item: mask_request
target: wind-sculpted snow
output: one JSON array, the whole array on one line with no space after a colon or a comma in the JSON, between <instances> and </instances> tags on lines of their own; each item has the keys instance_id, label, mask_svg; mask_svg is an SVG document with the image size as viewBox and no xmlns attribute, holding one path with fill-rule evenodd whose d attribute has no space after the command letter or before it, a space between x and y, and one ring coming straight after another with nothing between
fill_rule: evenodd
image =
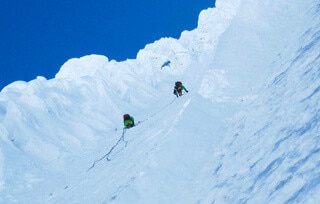
<instances>
[{"instance_id":1,"label":"wind-sculpted snow","mask_svg":"<svg viewBox=\"0 0 320 204\"><path fill-rule=\"evenodd\" d=\"M217 169L214 174L213 188L210 192L210 202L237 203L316 203L320 191L319 178L319 159L318 155L320 150L320 106L319 84L320 86L319 69L320 60L319 55L319 18L316 22L309 22L307 29L297 40L296 44L290 45L297 50L287 50L279 54L285 58L273 63L274 69L279 70L279 74L271 78L264 89L260 90L256 97L242 113L238 115L238 119L234 119L233 128L233 137L229 139L219 156L224 159L213 167Z\"/></svg>"},{"instance_id":2,"label":"wind-sculpted snow","mask_svg":"<svg viewBox=\"0 0 320 204\"><path fill-rule=\"evenodd\" d=\"M40 76L29 82L17 81L4 88L0 94L0 203L246 203L317 203L320 191L319 161L320 143L320 68L320 34L319 3L312 0L290 2L285 0L259 2L252 0L225 0L216 2L216 8L210 8L200 13L198 27L191 31L182 31L180 39L162 38L139 51L136 58L118 62L99 55L91 55L68 60L53 79L48 80ZM189 92L178 98L172 94L175 80L181 80ZM125 112L134 116L137 126L123 131L122 116Z\"/></svg>"}]
</instances>

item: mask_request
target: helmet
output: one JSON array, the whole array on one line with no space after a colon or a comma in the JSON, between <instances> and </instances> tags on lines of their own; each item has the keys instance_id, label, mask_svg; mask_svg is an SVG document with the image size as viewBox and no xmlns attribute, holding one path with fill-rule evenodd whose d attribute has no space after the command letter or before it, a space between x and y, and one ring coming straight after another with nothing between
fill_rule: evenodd
<instances>
[{"instance_id":1,"label":"helmet","mask_svg":"<svg viewBox=\"0 0 320 204\"><path fill-rule=\"evenodd\" d=\"M124 114L123 117L125 119L129 119L130 117L130 115L128 114Z\"/></svg>"}]
</instances>

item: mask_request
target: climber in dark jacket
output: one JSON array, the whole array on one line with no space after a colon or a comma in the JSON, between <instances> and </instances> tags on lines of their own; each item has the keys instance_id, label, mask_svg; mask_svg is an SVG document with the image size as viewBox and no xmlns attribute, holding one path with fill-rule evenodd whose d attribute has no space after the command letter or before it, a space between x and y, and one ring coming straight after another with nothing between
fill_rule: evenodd
<instances>
[{"instance_id":1,"label":"climber in dark jacket","mask_svg":"<svg viewBox=\"0 0 320 204\"><path fill-rule=\"evenodd\" d=\"M183 90L188 93L188 91L184 86L182 83L183 82L178 81L174 83L176 84L175 85L173 93L175 95L178 97L183 95L182 92Z\"/></svg>"}]
</instances>

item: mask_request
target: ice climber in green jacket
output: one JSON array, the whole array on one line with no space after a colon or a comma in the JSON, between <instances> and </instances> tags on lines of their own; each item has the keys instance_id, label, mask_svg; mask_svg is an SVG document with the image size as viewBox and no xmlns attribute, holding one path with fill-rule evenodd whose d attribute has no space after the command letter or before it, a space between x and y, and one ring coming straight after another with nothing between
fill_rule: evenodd
<instances>
[{"instance_id":1,"label":"ice climber in green jacket","mask_svg":"<svg viewBox=\"0 0 320 204\"><path fill-rule=\"evenodd\" d=\"M124 114L123 116L125 129L126 128L130 128L134 126L135 125L134 122L134 118L128 114Z\"/></svg>"}]
</instances>

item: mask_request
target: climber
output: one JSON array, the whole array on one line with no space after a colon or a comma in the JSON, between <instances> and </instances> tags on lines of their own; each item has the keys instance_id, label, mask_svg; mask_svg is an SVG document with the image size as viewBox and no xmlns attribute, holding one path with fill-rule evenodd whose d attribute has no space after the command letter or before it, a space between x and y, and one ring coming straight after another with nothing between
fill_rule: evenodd
<instances>
[{"instance_id":1,"label":"climber","mask_svg":"<svg viewBox=\"0 0 320 204\"><path fill-rule=\"evenodd\" d=\"M128 129L134 126L135 125L134 122L134 118L128 114L124 114L123 116L124 124L125 128L129 128Z\"/></svg>"},{"instance_id":2,"label":"climber","mask_svg":"<svg viewBox=\"0 0 320 204\"><path fill-rule=\"evenodd\" d=\"M183 82L178 81L174 83L176 84L175 85L173 93L175 95L178 97L183 95L182 93L182 89L183 90L188 93L188 91L184 86L182 83Z\"/></svg>"}]
</instances>

